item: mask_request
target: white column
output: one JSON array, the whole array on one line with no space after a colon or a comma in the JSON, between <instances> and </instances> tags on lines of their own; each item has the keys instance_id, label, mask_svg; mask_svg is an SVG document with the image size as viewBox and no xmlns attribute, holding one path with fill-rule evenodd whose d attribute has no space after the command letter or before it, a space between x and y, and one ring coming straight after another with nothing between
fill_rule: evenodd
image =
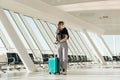
<instances>
[{"instance_id":1,"label":"white column","mask_svg":"<svg viewBox=\"0 0 120 80\"><path fill-rule=\"evenodd\" d=\"M1 30L0 31L0 36L4 45L7 51L8 49L8 52L10 48L11 48L9 43L7 39Z\"/></svg>"},{"instance_id":2,"label":"white column","mask_svg":"<svg viewBox=\"0 0 120 80\"><path fill-rule=\"evenodd\" d=\"M96 52L96 53L98 56L102 64L106 64L106 63L103 57L98 49L93 41L90 37L88 33L86 32L88 31L84 31L85 34L88 39L92 45Z\"/></svg>"},{"instance_id":3,"label":"white column","mask_svg":"<svg viewBox=\"0 0 120 80\"><path fill-rule=\"evenodd\" d=\"M6 30L11 38L11 39L13 42L18 52L18 54L20 57L22 61L28 72L32 72L37 71L37 70L34 64L29 55L28 55L24 45L18 36L11 23L10 22L2 9L0 9L0 20Z\"/></svg>"}]
</instances>

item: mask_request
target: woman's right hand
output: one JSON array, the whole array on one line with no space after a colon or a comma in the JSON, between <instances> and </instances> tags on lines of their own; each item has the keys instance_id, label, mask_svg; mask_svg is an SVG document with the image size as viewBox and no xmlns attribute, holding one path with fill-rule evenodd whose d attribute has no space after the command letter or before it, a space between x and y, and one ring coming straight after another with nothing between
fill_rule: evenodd
<instances>
[{"instance_id":1,"label":"woman's right hand","mask_svg":"<svg viewBox=\"0 0 120 80\"><path fill-rule=\"evenodd\" d=\"M58 44L59 41L56 41L55 44Z\"/></svg>"}]
</instances>

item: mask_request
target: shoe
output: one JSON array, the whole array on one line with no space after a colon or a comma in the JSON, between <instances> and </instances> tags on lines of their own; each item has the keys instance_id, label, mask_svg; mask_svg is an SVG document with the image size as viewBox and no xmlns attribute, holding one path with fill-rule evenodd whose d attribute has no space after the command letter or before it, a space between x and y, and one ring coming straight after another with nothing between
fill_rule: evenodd
<instances>
[{"instance_id":1,"label":"shoe","mask_svg":"<svg viewBox=\"0 0 120 80\"><path fill-rule=\"evenodd\" d=\"M67 75L67 71L63 68L62 70L63 72L62 73L63 75Z\"/></svg>"},{"instance_id":2,"label":"shoe","mask_svg":"<svg viewBox=\"0 0 120 80\"><path fill-rule=\"evenodd\" d=\"M65 69L63 67L62 71L65 72Z\"/></svg>"},{"instance_id":3,"label":"shoe","mask_svg":"<svg viewBox=\"0 0 120 80\"><path fill-rule=\"evenodd\" d=\"M67 75L67 72L66 71L61 73L64 75Z\"/></svg>"}]
</instances>

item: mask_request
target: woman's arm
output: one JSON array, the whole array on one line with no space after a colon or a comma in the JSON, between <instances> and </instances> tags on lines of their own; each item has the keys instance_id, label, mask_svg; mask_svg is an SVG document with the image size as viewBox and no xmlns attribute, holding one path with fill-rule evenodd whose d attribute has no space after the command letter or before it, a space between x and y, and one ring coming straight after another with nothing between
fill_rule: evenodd
<instances>
[{"instance_id":1,"label":"woman's arm","mask_svg":"<svg viewBox=\"0 0 120 80\"><path fill-rule=\"evenodd\" d=\"M63 42L67 41L68 37L68 35L66 35L64 36L66 37L61 40L58 42Z\"/></svg>"},{"instance_id":2,"label":"woman's arm","mask_svg":"<svg viewBox=\"0 0 120 80\"><path fill-rule=\"evenodd\" d=\"M56 38L55 44L58 44L59 41L58 41L56 37L57 37L57 34L55 34L55 38Z\"/></svg>"}]
</instances>

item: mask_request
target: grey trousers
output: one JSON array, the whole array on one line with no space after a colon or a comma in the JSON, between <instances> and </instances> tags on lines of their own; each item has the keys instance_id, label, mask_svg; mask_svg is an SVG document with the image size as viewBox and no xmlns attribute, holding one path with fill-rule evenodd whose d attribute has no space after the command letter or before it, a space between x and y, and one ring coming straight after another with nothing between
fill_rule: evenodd
<instances>
[{"instance_id":1,"label":"grey trousers","mask_svg":"<svg viewBox=\"0 0 120 80\"><path fill-rule=\"evenodd\" d=\"M67 72L67 68L68 58L68 46L67 42L61 42L63 43L59 43L57 44L58 56L60 59L60 64L61 68L65 69Z\"/></svg>"}]
</instances>

